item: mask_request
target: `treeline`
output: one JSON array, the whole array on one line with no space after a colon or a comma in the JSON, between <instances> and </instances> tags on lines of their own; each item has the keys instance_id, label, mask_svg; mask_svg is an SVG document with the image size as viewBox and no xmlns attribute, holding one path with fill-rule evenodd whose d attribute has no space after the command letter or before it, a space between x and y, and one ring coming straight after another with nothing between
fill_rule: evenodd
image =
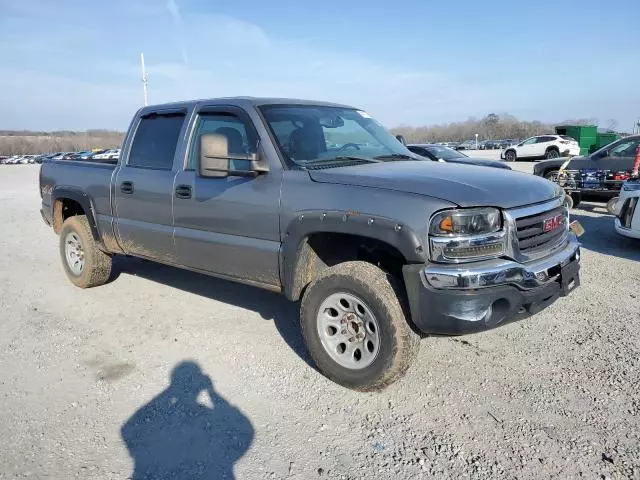
<instances>
[{"instance_id":1,"label":"treeline","mask_svg":"<svg viewBox=\"0 0 640 480\"><path fill-rule=\"evenodd\" d=\"M40 153L83 151L95 149L118 148L121 144L124 134L120 132L105 130L88 130L81 132L66 131L48 132L16 131L0 131L0 155L42 154Z\"/></svg>"},{"instance_id":2,"label":"treeline","mask_svg":"<svg viewBox=\"0 0 640 480\"><path fill-rule=\"evenodd\" d=\"M434 142L474 140L477 133L479 140L510 139L523 139L531 136L554 133L554 125L537 121L520 121L515 117L508 114L499 115L492 113L481 119L471 118L464 122L457 122L439 125L416 127L403 126L392 129L394 135L402 134L409 143L429 143ZM597 124L596 119L580 119L561 122L563 124Z\"/></svg>"}]
</instances>

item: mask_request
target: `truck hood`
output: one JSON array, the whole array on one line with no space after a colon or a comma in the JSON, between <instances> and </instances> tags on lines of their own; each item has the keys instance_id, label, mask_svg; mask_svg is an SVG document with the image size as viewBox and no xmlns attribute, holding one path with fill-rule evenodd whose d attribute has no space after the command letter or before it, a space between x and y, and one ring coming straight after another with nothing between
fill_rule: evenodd
<instances>
[{"instance_id":1,"label":"truck hood","mask_svg":"<svg viewBox=\"0 0 640 480\"><path fill-rule=\"evenodd\" d=\"M551 182L535 176L511 170L435 162L400 161L340 167L308 171L312 180L316 182L376 188L423 195L442 199L462 207L485 206L494 206L502 208L512 208L545 201L556 197L562 193L562 189Z\"/></svg>"}]
</instances>

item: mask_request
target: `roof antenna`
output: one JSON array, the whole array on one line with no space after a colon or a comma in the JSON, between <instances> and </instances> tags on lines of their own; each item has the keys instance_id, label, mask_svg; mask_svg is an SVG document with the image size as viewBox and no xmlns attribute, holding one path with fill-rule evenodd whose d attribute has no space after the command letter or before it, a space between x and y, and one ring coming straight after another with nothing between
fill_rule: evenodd
<instances>
[{"instance_id":1,"label":"roof antenna","mask_svg":"<svg viewBox=\"0 0 640 480\"><path fill-rule=\"evenodd\" d=\"M144 99L144 106L148 106L148 76L145 69L144 56L143 52L140 55L141 60L142 76L143 87Z\"/></svg>"}]
</instances>

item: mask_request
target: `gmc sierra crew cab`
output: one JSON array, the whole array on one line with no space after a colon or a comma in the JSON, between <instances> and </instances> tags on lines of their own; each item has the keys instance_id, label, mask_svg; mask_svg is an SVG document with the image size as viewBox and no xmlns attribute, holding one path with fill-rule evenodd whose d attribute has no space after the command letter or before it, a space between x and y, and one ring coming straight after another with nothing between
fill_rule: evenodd
<instances>
[{"instance_id":1,"label":"gmc sierra crew cab","mask_svg":"<svg viewBox=\"0 0 640 480\"><path fill-rule=\"evenodd\" d=\"M301 330L308 349L319 370L333 381L357 390L379 390L400 377L414 360L422 335L455 335L480 331L534 314L579 285L580 244L570 229L564 190L546 179L508 170L425 161L411 152L365 111L342 105L286 99L224 98L144 107L137 112L124 139L119 159L113 163L64 160L46 161L39 172L43 219L59 235L61 260L69 280L82 289L108 282L114 255L134 256L272 290L300 303Z\"/></svg>"}]
</instances>

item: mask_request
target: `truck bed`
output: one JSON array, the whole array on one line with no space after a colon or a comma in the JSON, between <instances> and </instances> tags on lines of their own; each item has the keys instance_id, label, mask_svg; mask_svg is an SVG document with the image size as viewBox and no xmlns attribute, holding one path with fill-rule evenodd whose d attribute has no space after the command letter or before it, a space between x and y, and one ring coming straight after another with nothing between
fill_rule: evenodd
<instances>
[{"instance_id":1,"label":"truck bed","mask_svg":"<svg viewBox=\"0 0 640 480\"><path fill-rule=\"evenodd\" d=\"M91 199L91 207L96 215L96 219L100 222L100 217L111 217L111 195L110 188L112 175L116 167L115 163L69 160L48 160L41 165L40 176L40 186L44 212L49 218L53 218L53 204L55 197L63 191L73 192L82 197Z\"/></svg>"}]
</instances>

